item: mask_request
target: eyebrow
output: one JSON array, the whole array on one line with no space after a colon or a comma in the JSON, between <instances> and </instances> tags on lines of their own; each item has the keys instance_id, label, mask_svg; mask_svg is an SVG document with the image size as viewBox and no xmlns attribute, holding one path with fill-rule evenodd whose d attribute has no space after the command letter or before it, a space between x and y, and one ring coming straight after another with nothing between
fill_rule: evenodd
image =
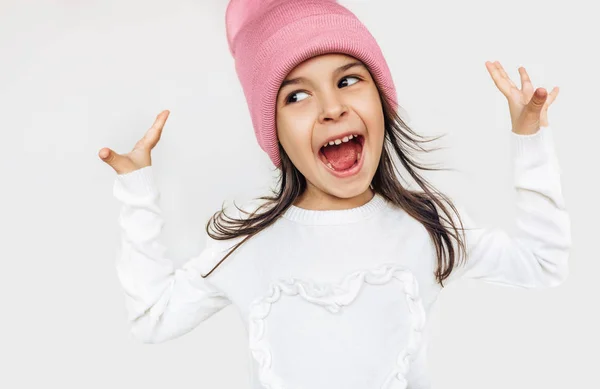
<instances>
[{"instance_id":1,"label":"eyebrow","mask_svg":"<svg viewBox=\"0 0 600 389\"><path fill-rule=\"evenodd\" d=\"M355 67L362 67L366 69L365 65L362 62L358 61L354 61L356 62L351 62L341 66L334 70L333 74L336 75L349 69ZM280 90L284 88L285 86L300 83L307 80L303 77L298 77L291 79L287 79L283 81L280 87Z\"/></svg>"}]
</instances>

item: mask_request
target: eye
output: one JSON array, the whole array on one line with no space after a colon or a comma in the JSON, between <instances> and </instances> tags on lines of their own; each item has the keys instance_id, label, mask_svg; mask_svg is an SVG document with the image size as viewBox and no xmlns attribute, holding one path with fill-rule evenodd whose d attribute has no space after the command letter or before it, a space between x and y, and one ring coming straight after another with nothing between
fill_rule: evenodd
<instances>
[{"instance_id":1,"label":"eye","mask_svg":"<svg viewBox=\"0 0 600 389\"><path fill-rule=\"evenodd\" d=\"M298 93L306 93L303 91L298 90L291 93L286 97L285 101L283 102L286 104L284 105L296 103L294 102L289 100ZM360 81L360 78L356 76L346 76L342 78L341 77L340 81L348 79L352 79L352 78L356 79Z\"/></svg>"},{"instance_id":2,"label":"eye","mask_svg":"<svg viewBox=\"0 0 600 389\"><path fill-rule=\"evenodd\" d=\"M360 78L355 76L346 76L341 79L342 80L352 78L359 80L360 80Z\"/></svg>"},{"instance_id":3,"label":"eye","mask_svg":"<svg viewBox=\"0 0 600 389\"><path fill-rule=\"evenodd\" d=\"M295 91L288 95L288 96L285 100L285 105L290 104L295 102L290 101L290 98L298 94L299 93L306 93L302 91Z\"/></svg>"}]
</instances>

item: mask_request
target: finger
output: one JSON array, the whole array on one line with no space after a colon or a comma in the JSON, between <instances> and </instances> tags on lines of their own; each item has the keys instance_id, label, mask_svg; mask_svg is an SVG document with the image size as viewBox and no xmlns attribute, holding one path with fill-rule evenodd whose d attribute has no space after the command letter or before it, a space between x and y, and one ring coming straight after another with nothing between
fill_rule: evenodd
<instances>
[{"instance_id":1,"label":"finger","mask_svg":"<svg viewBox=\"0 0 600 389\"><path fill-rule=\"evenodd\" d=\"M548 110L551 105L556 98L558 94L558 87L554 87L552 91L549 93L547 98L542 109L542 115L544 115Z\"/></svg>"},{"instance_id":2,"label":"finger","mask_svg":"<svg viewBox=\"0 0 600 389\"><path fill-rule=\"evenodd\" d=\"M535 90L531 99L526 106L518 120L516 125L513 131L520 134L532 134L539 130L540 126L545 125L544 122L543 107L548 95L547 91L543 88L539 88Z\"/></svg>"},{"instance_id":3,"label":"finger","mask_svg":"<svg viewBox=\"0 0 600 389\"><path fill-rule=\"evenodd\" d=\"M109 148L104 147L99 152L99 157L105 162L109 165L118 173L122 164L123 157Z\"/></svg>"},{"instance_id":4,"label":"finger","mask_svg":"<svg viewBox=\"0 0 600 389\"><path fill-rule=\"evenodd\" d=\"M521 79L521 90L525 92L528 98L530 97L533 89L533 84L532 86L531 80L525 68L523 67L519 67L519 71Z\"/></svg>"},{"instance_id":5,"label":"finger","mask_svg":"<svg viewBox=\"0 0 600 389\"><path fill-rule=\"evenodd\" d=\"M559 91L559 89L558 87L554 87L548 96L548 98L546 102L546 105L549 106L552 104L558 95Z\"/></svg>"},{"instance_id":6,"label":"finger","mask_svg":"<svg viewBox=\"0 0 600 389\"><path fill-rule=\"evenodd\" d=\"M160 139L165 123L170 113L170 110L164 110L156 117L155 121L151 127L146 133L139 143L136 147L143 147L151 150L154 148Z\"/></svg>"},{"instance_id":7,"label":"finger","mask_svg":"<svg viewBox=\"0 0 600 389\"><path fill-rule=\"evenodd\" d=\"M539 88L535 90L535 91L527 107L532 114L538 114L543 108L548 97L547 91L543 88Z\"/></svg>"},{"instance_id":8,"label":"finger","mask_svg":"<svg viewBox=\"0 0 600 389\"><path fill-rule=\"evenodd\" d=\"M492 78L495 84L498 88L506 97L510 96L510 91L512 87L509 81L503 76L501 72L495 64L491 62L487 61L486 63L486 67Z\"/></svg>"},{"instance_id":9,"label":"finger","mask_svg":"<svg viewBox=\"0 0 600 389\"><path fill-rule=\"evenodd\" d=\"M512 87L516 89L517 87L507 74L502 66L499 61L496 61L494 64L499 71L499 72L501 75L511 86Z\"/></svg>"},{"instance_id":10,"label":"finger","mask_svg":"<svg viewBox=\"0 0 600 389\"><path fill-rule=\"evenodd\" d=\"M527 83L531 84L531 80L525 68L523 67L519 67L519 71L521 79L521 88L524 88L526 83Z\"/></svg>"}]
</instances>

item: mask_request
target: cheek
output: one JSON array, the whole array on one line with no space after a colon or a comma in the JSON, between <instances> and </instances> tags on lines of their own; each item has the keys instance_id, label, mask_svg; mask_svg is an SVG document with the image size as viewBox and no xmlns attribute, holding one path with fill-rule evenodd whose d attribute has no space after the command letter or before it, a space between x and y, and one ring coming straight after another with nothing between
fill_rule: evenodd
<instances>
[{"instance_id":1,"label":"cheek","mask_svg":"<svg viewBox=\"0 0 600 389\"><path fill-rule=\"evenodd\" d=\"M277 127L278 139L284 147L289 157L295 165L302 165L304 160L311 157L312 153L312 127L308 120L304 120L300 117L292 119L290 118L279 118L277 121Z\"/></svg>"},{"instance_id":2,"label":"cheek","mask_svg":"<svg viewBox=\"0 0 600 389\"><path fill-rule=\"evenodd\" d=\"M384 143L385 132L384 123L383 117L376 114L373 118L373 122L368 125L370 125L369 130L371 138L371 142L373 149L375 153L374 157L377 159L380 157Z\"/></svg>"},{"instance_id":3,"label":"cheek","mask_svg":"<svg viewBox=\"0 0 600 389\"><path fill-rule=\"evenodd\" d=\"M375 139L376 139L381 143L383 142L384 132L385 132L384 125L385 125L384 120L383 114L380 108L376 108L372 111L371 118L371 123L369 123L373 133Z\"/></svg>"},{"instance_id":4,"label":"cheek","mask_svg":"<svg viewBox=\"0 0 600 389\"><path fill-rule=\"evenodd\" d=\"M362 100L354 106L367 129L369 137L372 139L371 142L381 143L384 132L384 120L383 113L378 94L371 95L367 98L360 99Z\"/></svg>"}]
</instances>

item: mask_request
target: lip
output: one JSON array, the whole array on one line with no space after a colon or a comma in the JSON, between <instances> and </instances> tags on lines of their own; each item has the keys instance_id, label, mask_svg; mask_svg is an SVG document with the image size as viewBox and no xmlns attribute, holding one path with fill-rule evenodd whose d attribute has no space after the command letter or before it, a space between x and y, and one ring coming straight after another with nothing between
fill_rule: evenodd
<instances>
[{"instance_id":1,"label":"lip","mask_svg":"<svg viewBox=\"0 0 600 389\"><path fill-rule=\"evenodd\" d=\"M366 152L365 153L366 145L366 141L364 137L365 136L361 136L362 142L362 148L361 155L359 159L351 168L341 172L330 169L317 155L317 157L324 169L325 169L331 174L339 178L344 178L352 176L356 174L361 170L364 163Z\"/></svg>"}]
</instances>

